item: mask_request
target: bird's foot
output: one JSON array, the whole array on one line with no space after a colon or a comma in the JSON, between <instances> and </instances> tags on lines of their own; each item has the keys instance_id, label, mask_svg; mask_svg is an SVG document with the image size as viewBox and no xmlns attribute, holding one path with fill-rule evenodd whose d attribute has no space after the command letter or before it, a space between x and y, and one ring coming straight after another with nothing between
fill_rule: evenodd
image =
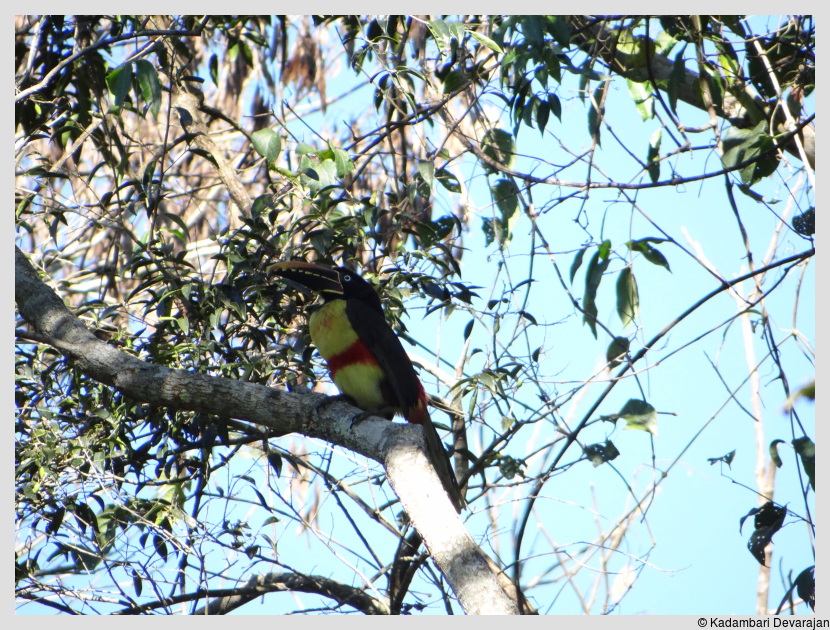
<instances>
[{"instance_id":1,"label":"bird's foot","mask_svg":"<svg viewBox=\"0 0 830 630\"><path fill-rule=\"evenodd\" d=\"M371 417L382 417L391 420L394 415L394 409L386 407L371 409L354 415L349 426L353 429L358 424Z\"/></svg>"},{"instance_id":2,"label":"bird's foot","mask_svg":"<svg viewBox=\"0 0 830 630\"><path fill-rule=\"evenodd\" d=\"M326 408L337 402L346 402L351 405L357 406L355 402L351 397L341 394L328 397L319 402L314 408L314 413L319 417Z\"/></svg>"}]
</instances>

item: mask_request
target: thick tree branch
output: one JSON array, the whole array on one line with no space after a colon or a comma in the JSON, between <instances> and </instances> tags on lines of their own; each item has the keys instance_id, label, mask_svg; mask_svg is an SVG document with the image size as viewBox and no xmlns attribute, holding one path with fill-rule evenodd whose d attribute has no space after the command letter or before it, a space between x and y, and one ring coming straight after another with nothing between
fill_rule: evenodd
<instances>
[{"instance_id":1,"label":"thick tree branch","mask_svg":"<svg viewBox=\"0 0 830 630\"><path fill-rule=\"evenodd\" d=\"M516 606L501 588L484 555L467 532L451 504L425 454L422 430L414 425L400 425L380 419L369 419L352 427L352 420L360 411L342 401L320 407L325 397L311 393L296 393L239 381L152 365L110 346L99 339L71 313L57 294L43 282L23 252L15 247L15 295L18 311L40 337L73 361L76 368L97 381L114 387L135 400L182 410L197 411L244 420L284 433L297 432L343 446L384 464L388 479L414 524L421 534L436 563L452 587L465 611L470 614L516 614Z\"/></svg>"},{"instance_id":2,"label":"thick tree branch","mask_svg":"<svg viewBox=\"0 0 830 630\"><path fill-rule=\"evenodd\" d=\"M227 613L269 592L286 592L295 591L316 594L335 600L339 606L350 606L368 615L388 615L389 611L388 602L380 602L364 591L321 576L307 576L289 573L268 573L270 574L253 576L244 587L232 595L216 598L203 608L196 611L196 615L203 614L215 615Z\"/></svg>"},{"instance_id":3,"label":"thick tree branch","mask_svg":"<svg viewBox=\"0 0 830 630\"><path fill-rule=\"evenodd\" d=\"M269 573L251 577L246 584L238 588L217 590L202 590L195 592L171 597L122 610L117 613L123 615L134 615L182 603L210 597L214 598L205 606L197 610L193 615L221 615L226 614L268 593L283 592L302 592L316 594L335 600L339 606L350 606L368 615L380 615L389 614L387 602L380 602L361 590L322 576L287 573Z\"/></svg>"}]
</instances>

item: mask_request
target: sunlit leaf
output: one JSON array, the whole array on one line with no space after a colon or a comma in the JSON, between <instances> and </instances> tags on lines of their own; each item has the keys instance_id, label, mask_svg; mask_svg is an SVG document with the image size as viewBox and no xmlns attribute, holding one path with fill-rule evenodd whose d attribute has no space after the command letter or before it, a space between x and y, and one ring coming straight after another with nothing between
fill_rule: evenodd
<instances>
[{"instance_id":1,"label":"sunlit leaf","mask_svg":"<svg viewBox=\"0 0 830 630\"><path fill-rule=\"evenodd\" d=\"M136 63L137 77L141 92L142 98L147 102L149 111L155 116L158 116L161 104L161 87L156 70L150 62L146 60L138 60Z\"/></svg>"},{"instance_id":2,"label":"sunlit leaf","mask_svg":"<svg viewBox=\"0 0 830 630\"><path fill-rule=\"evenodd\" d=\"M616 286L617 312L622 322L624 328L635 322L639 312L639 298L636 280L630 266L626 266L620 271Z\"/></svg>"},{"instance_id":3,"label":"sunlit leaf","mask_svg":"<svg viewBox=\"0 0 830 630\"><path fill-rule=\"evenodd\" d=\"M499 54L503 54L502 48L494 41L488 37L482 34L477 31L470 29L468 31L473 38L483 45L495 52Z\"/></svg>"},{"instance_id":4,"label":"sunlit leaf","mask_svg":"<svg viewBox=\"0 0 830 630\"><path fill-rule=\"evenodd\" d=\"M654 99L648 82L639 83L631 80L627 80L629 95L634 103L641 118L644 122L654 117Z\"/></svg>"},{"instance_id":5,"label":"sunlit leaf","mask_svg":"<svg viewBox=\"0 0 830 630\"><path fill-rule=\"evenodd\" d=\"M260 155L265 158L268 164L274 164L278 160L281 148L281 140L279 135L273 130L269 128L265 128L254 132L251 137L253 146L256 152Z\"/></svg>"},{"instance_id":6,"label":"sunlit leaf","mask_svg":"<svg viewBox=\"0 0 830 630\"><path fill-rule=\"evenodd\" d=\"M419 160L418 165L418 171L424 181L428 184L430 188L434 188L435 174L435 166L433 161L429 160Z\"/></svg>"},{"instance_id":7,"label":"sunlit leaf","mask_svg":"<svg viewBox=\"0 0 830 630\"><path fill-rule=\"evenodd\" d=\"M107 87L111 95L114 107L120 107L123 103L132 85L132 62L128 62L109 73L106 77L106 81Z\"/></svg>"}]
</instances>

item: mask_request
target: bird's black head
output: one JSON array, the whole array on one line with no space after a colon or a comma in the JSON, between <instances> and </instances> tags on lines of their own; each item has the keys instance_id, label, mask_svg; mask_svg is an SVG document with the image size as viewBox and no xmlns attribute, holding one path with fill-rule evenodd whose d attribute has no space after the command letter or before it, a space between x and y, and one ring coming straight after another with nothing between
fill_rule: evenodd
<instances>
[{"instance_id":1,"label":"bird's black head","mask_svg":"<svg viewBox=\"0 0 830 630\"><path fill-rule=\"evenodd\" d=\"M342 288L342 297L346 299L358 299L377 309L382 311L380 299L374 287L353 270L343 267L337 267L333 269L338 273L340 285Z\"/></svg>"},{"instance_id":2,"label":"bird's black head","mask_svg":"<svg viewBox=\"0 0 830 630\"><path fill-rule=\"evenodd\" d=\"M270 266L269 270L284 278L319 294L325 301L354 299L362 302L383 314L380 298L373 287L356 272L344 267L326 267L310 263L295 261L280 262Z\"/></svg>"}]
</instances>

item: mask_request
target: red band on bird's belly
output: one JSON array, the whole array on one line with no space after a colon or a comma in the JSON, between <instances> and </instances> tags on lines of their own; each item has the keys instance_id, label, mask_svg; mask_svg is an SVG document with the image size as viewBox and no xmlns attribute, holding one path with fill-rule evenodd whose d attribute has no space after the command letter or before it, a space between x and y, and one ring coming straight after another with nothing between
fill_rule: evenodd
<instances>
[{"instance_id":1,"label":"red band on bird's belly","mask_svg":"<svg viewBox=\"0 0 830 630\"><path fill-rule=\"evenodd\" d=\"M359 340L356 341L345 350L326 359L327 366L333 379L340 369L354 365L362 364L377 365L377 359L363 342Z\"/></svg>"}]
</instances>

